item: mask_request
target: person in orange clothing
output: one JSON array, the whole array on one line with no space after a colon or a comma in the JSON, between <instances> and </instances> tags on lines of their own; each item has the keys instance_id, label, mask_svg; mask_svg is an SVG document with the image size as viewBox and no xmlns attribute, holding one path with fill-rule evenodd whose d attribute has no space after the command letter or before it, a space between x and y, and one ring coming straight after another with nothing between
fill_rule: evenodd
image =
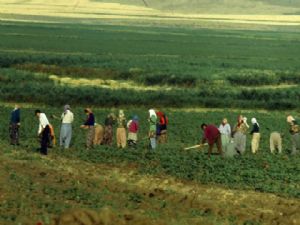
<instances>
[{"instance_id":1,"label":"person in orange clothing","mask_svg":"<svg viewBox=\"0 0 300 225\"><path fill-rule=\"evenodd\" d=\"M157 139L158 143L166 143L167 141L167 132L168 118L164 112L160 111L156 111L157 119L158 119L157 128Z\"/></svg>"}]
</instances>

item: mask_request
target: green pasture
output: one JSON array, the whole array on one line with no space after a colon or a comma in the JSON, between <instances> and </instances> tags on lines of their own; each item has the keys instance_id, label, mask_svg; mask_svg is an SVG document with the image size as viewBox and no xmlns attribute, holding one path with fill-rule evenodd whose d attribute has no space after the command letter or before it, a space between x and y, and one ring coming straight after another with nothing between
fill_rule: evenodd
<instances>
[{"instance_id":1,"label":"green pasture","mask_svg":"<svg viewBox=\"0 0 300 225\"><path fill-rule=\"evenodd\" d=\"M75 104L85 104L85 102L100 106L141 105L145 106L160 105L175 107L195 106L199 107L291 109L299 107L299 64L300 37L298 30L290 31L259 31L185 28L181 26L177 28L157 27L97 25L79 24L47 24L39 23L7 22L1 21L0 26L0 76L2 100L9 101L40 102L47 104L62 104L68 102ZM48 78L53 74L63 78L77 79L81 78L90 79L114 80L120 82L132 82L128 87L118 88L98 86L80 85L75 87L69 84L54 82ZM157 86L155 90L136 90L131 88L142 85L146 87ZM35 93L47 93L42 96Z\"/></svg>"}]
</instances>

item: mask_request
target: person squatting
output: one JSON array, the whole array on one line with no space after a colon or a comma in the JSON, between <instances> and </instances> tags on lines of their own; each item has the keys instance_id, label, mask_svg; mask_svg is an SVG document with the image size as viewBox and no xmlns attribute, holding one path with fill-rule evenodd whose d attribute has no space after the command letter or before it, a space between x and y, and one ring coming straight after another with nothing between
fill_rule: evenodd
<instances>
[{"instance_id":1,"label":"person squatting","mask_svg":"<svg viewBox=\"0 0 300 225\"><path fill-rule=\"evenodd\" d=\"M199 146L203 146L206 142L208 145L208 155L210 158L215 144L219 155L226 156L242 155L246 153L247 134L251 134L251 153L256 154L259 150L261 136L260 131L260 125L255 117L251 119L251 131L246 117L239 115L235 124L232 128L225 117L218 127L212 124L208 124L202 123L201 128L203 132L202 140ZM123 149L127 147L136 148L138 143L138 134L140 125L138 115L133 115L127 120L124 110L119 110L118 117L113 113L109 113L104 120L104 126L96 123L95 116L91 108L86 108L84 111L86 118L84 122L80 127L86 131L86 139L85 143L86 149L90 149L98 145L103 145L112 146L114 138L114 126L116 126L116 143L118 148ZM143 139L149 139L149 148L152 152L157 148L157 144L167 143L168 139L167 127L169 122L168 118L164 112L159 110L150 109L148 113L148 121L149 127L147 137ZM56 145L56 139L53 125L50 123L45 113L38 109L34 113L39 122L37 135L38 135L40 146L39 150L42 155L48 155L48 149ZM66 104L60 117L51 116L61 121L59 141L60 148L69 149L71 145L74 116L70 106ZM15 105L11 113L9 127L10 145L20 145L19 132L21 125L21 110L19 105ZM291 154L298 154L300 147L300 128L297 122L293 116L289 115L286 120L290 127L289 131L291 138L292 147ZM273 155L277 150L280 155L282 152L282 140L284 135L277 131L272 131L269 138L270 150Z\"/></svg>"}]
</instances>

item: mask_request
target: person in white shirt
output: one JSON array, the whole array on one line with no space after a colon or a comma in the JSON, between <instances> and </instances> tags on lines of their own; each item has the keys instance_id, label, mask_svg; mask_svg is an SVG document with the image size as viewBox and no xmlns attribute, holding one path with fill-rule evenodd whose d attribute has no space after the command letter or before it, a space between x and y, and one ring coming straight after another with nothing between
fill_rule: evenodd
<instances>
[{"instance_id":1,"label":"person in white shirt","mask_svg":"<svg viewBox=\"0 0 300 225\"><path fill-rule=\"evenodd\" d=\"M228 125L228 121L225 117L222 121L222 122L219 127L219 130L221 134L222 149L225 150L228 144L230 143L231 139L231 128L229 124Z\"/></svg>"},{"instance_id":2,"label":"person in white shirt","mask_svg":"<svg viewBox=\"0 0 300 225\"><path fill-rule=\"evenodd\" d=\"M64 111L61 116L62 123L61 127L60 136L60 147L67 149L69 148L72 136L72 123L74 120L74 114L69 110L71 109L69 105L65 105L64 107Z\"/></svg>"},{"instance_id":3,"label":"person in white shirt","mask_svg":"<svg viewBox=\"0 0 300 225\"><path fill-rule=\"evenodd\" d=\"M35 114L38 119L39 119L39 123L38 136L41 137L41 141L40 142L41 146L40 150L41 154L46 155L47 155L47 149L49 142L50 129L50 125L48 120L46 116L46 115L39 110L35 110Z\"/></svg>"}]
</instances>

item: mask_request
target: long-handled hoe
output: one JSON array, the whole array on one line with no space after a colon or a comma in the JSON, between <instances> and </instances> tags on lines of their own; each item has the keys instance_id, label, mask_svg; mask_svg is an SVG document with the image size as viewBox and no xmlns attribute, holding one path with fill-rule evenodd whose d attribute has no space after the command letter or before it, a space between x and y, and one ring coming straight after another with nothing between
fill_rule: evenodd
<instances>
[{"instance_id":1,"label":"long-handled hoe","mask_svg":"<svg viewBox=\"0 0 300 225\"><path fill-rule=\"evenodd\" d=\"M196 149L200 148L201 149L209 144L205 143L205 144L201 144L188 147L184 148L184 150Z\"/></svg>"}]
</instances>

